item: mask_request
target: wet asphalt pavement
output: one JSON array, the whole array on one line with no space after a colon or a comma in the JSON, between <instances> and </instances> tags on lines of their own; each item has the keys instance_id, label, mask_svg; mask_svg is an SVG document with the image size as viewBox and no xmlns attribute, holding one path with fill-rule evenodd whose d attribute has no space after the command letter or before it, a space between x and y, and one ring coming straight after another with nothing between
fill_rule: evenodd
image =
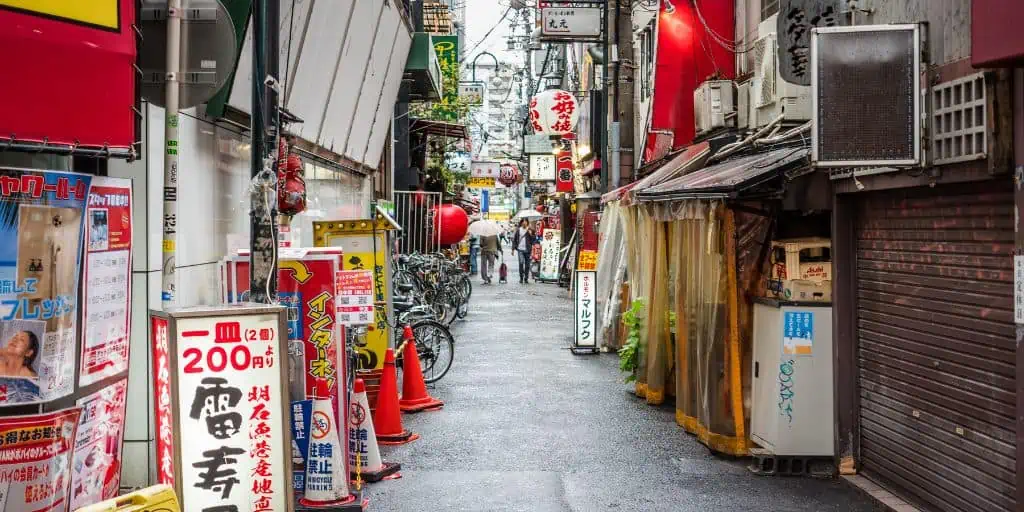
<instances>
[{"instance_id":1,"label":"wet asphalt pavement","mask_svg":"<svg viewBox=\"0 0 1024 512\"><path fill-rule=\"evenodd\" d=\"M442 411L403 415L404 426L422 437L409 445L380 447L385 459L403 464L400 479L371 484L366 490L370 511L538 511L872 511L869 501L842 481L754 476L745 468L747 461L716 457L675 423L673 406L653 407L636 398L622 381L615 354L574 356L565 348L572 335L572 304L565 290L553 284L518 284L514 259L505 254L511 271L508 284L482 285L476 276L469 317L453 325L456 345L454 362L450 372L430 392L447 403Z\"/></svg>"}]
</instances>

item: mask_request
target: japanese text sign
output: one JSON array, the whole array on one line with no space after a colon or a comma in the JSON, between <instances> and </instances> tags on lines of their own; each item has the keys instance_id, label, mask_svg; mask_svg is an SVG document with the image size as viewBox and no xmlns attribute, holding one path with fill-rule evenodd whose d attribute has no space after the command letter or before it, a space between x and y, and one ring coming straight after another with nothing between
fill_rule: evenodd
<instances>
[{"instance_id":1,"label":"japanese text sign","mask_svg":"<svg viewBox=\"0 0 1024 512\"><path fill-rule=\"evenodd\" d=\"M77 401L82 410L75 443L72 467L71 511L102 501L117 497L119 493L127 388L127 379L123 379Z\"/></svg>"},{"instance_id":2,"label":"japanese text sign","mask_svg":"<svg viewBox=\"0 0 1024 512\"><path fill-rule=\"evenodd\" d=\"M807 311L786 311L784 315L783 336L783 354L793 356L809 356L813 354L814 322L814 313Z\"/></svg>"},{"instance_id":3,"label":"japanese text sign","mask_svg":"<svg viewBox=\"0 0 1024 512\"><path fill-rule=\"evenodd\" d=\"M584 271L595 271L597 267L598 255L597 251L587 250L581 250L579 253L579 258L577 268L577 270Z\"/></svg>"},{"instance_id":4,"label":"japanese text sign","mask_svg":"<svg viewBox=\"0 0 1024 512\"><path fill-rule=\"evenodd\" d=\"M574 165L571 151L561 151L556 157L556 191L561 192L573 192L574 174Z\"/></svg>"},{"instance_id":5,"label":"japanese text sign","mask_svg":"<svg viewBox=\"0 0 1024 512\"><path fill-rule=\"evenodd\" d=\"M600 37L602 30L601 12L603 8L597 7L546 7L541 9L542 36L555 37L563 39L592 39Z\"/></svg>"},{"instance_id":6,"label":"japanese text sign","mask_svg":"<svg viewBox=\"0 0 1024 512\"><path fill-rule=\"evenodd\" d=\"M172 357L171 384L174 422L180 439L173 448L178 460L176 480L183 510L213 512L286 512L291 504L293 474L290 462L292 457L288 390L286 386L285 309L277 306L234 306L221 308L198 308L169 313L169 353Z\"/></svg>"},{"instance_id":7,"label":"japanese text sign","mask_svg":"<svg viewBox=\"0 0 1024 512\"><path fill-rule=\"evenodd\" d=\"M344 270L336 272L336 309L339 323L343 325L367 325L374 323L374 277L372 272L368 270Z\"/></svg>"},{"instance_id":8,"label":"japanese text sign","mask_svg":"<svg viewBox=\"0 0 1024 512\"><path fill-rule=\"evenodd\" d=\"M471 164L471 176L481 178L491 178L495 179L499 177L501 163L495 161L473 161Z\"/></svg>"},{"instance_id":9,"label":"japanese text sign","mask_svg":"<svg viewBox=\"0 0 1024 512\"><path fill-rule=\"evenodd\" d=\"M71 461L80 413L79 407L46 414L26 416L13 416L0 418L0 480L0 509L6 512L37 512L62 511L66 509L71 478Z\"/></svg>"},{"instance_id":10,"label":"japanese text sign","mask_svg":"<svg viewBox=\"0 0 1024 512\"><path fill-rule=\"evenodd\" d=\"M559 259L561 247L561 232L557 229L545 229L542 234L539 279L552 281L557 280L559 276Z\"/></svg>"},{"instance_id":11,"label":"japanese text sign","mask_svg":"<svg viewBox=\"0 0 1024 512\"><path fill-rule=\"evenodd\" d=\"M596 271L578 271L575 292L575 346L590 347L596 347L597 340L596 333Z\"/></svg>"},{"instance_id":12,"label":"japanese text sign","mask_svg":"<svg viewBox=\"0 0 1024 512\"><path fill-rule=\"evenodd\" d=\"M556 177L556 159L554 155L550 154L550 149L548 154L531 154L529 157L529 181L555 181Z\"/></svg>"}]
</instances>

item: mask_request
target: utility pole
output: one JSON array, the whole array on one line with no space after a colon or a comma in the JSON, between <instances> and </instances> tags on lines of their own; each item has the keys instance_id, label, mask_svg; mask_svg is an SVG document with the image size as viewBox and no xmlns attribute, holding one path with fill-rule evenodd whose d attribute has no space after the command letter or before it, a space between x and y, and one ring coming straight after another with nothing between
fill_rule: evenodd
<instances>
[{"instance_id":1,"label":"utility pole","mask_svg":"<svg viewBox=\"0 0 1024 512\"><path fill-rule=\"evenodd\" d=\"M179 99L180 91L179 82L182 15L182 0L169 0L166 36L166 66L164 175L164 185L161 301L164 311L175 305L175 288L176 200L177 192Z\"/></svg>"},{"instance_id":2,"label":"utility pole","mask_svg":"<svg viewBox=\"0 0 1024 512\"><path fill-rule=\"evenodd\" d=\"M250 301L268 304L276 301L277 287L277 184L276 163L278 150L279 122L278 100L280 91L278 77L280 0L254 0L252 23L253 28L251 134L250 237Z\"/></svg>"},{"instance_id":3,"label":"utility pole","mask_svg":"<svg viewBox=\"0 0 1024 512\"><path fill-rule=\"evenodd\" d=\"M621 187L623 180L632 181L634 165L634 79L632 13L631 0L615 0L614 19L608 26L614 30L613 45L605 59L612 64L611 86L614 87L614 95L610 95L609 101L611 108L611 123L609 133L609 145L611 161L611 176L609 190Z\"/></svg>"}]
</instances>

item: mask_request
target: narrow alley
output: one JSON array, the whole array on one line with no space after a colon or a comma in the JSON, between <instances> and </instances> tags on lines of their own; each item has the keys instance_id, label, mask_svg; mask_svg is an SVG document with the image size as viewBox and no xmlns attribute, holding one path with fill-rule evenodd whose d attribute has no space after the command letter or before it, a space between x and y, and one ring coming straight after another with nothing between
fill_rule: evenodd
<instances>
[{"instance_id":1,"label":"narrow alley","mask_svg":"<svg viewBox=\"0 0 1024 512\"><path fill-rule=\"evenodd\" d=\"M871 510L871 505L856 490L840 482L798 478L756 477L745 468L746 461L716 457L674 423L672 407L651 407L631 394L617 369L618 360L613 354L574 356L565 348L572 334L572 304L563 288L548 284L520 285L512 264L508 284L482 285L475 279L471 314L453 327L456 338L455 360L449 373L431 392L446 403L444 410L403 416L404 426L422 437L407 446L382 447L385 459L402 463L401 479L371 484L366 493L374 510L403 511L651 511L848 511Z\"/></svg>"}]
</instances>

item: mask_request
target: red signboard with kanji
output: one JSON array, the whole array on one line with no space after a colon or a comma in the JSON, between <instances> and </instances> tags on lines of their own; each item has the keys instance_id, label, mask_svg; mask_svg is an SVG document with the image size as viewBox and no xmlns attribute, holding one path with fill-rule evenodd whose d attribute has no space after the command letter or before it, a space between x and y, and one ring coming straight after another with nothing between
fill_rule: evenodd
<instances>
[{"instance_id":1,"label":"red signboard with kanji","mask_svg":"<svg viewBox=\"0 0 1024 512\"><path fill-rule=\"evenodd\" d=\"M556 192L573 192L573 174L574 168L572 155L571 151L566 151L562 150L556 157Z\"/></svg>"}]
</instances>

